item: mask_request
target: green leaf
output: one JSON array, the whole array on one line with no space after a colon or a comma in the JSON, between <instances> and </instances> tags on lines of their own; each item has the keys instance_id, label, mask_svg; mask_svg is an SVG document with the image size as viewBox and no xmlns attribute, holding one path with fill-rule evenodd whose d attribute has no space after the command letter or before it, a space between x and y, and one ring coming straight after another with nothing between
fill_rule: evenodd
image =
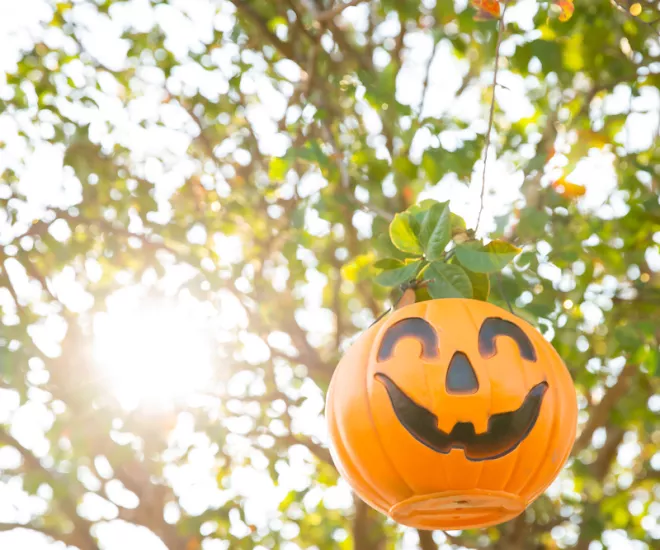
<instances>
[{"instance_id":1,"label":"green leaf","mask_svg":"<svg viewBox=\"0 0 660 550\"><path fill-rule=\"evenodd\" d=\"M478 273L491 273L501 270L522 250L512 244L501 240L494 240L484 247L480 243L475 241L463 243L456 246L456 255L461 264L468 270Z\"/></svg>"},{"instance_id":2,"label":"green leaf","mask_svg":"<svg viewBox=\"0 0 660 550\"><path fill-rule=\"evenodd\" d=\"M423 251L418 239L412 228L409 215L400 213L395 215L394 220L390 223L389 231L392 242L400 251L421 255Z\"/></svg>"},{"instance_id":3,"label":"green leaf","mask_svg":"<svg viewBox=\"0 0 660 550\"><path fill-rule=\"evenodd\" d=\"M362 255L357 256L341 267L341 276L346 280L354 282L365 279L368 277L373 277L373 269L374 253Z\"/></svg>"},{"instance_id":4,"label":"green leaf","mask_svg":"<svg viewBox=\"0 0 660 550\"><path fill-rule=\"evenodd\" d=\"M477 273L469 270L460 264L460 263L456 257L453 261L454 262L465 270L471 282L473 290L473 298L478 300L487 301L490 294L490 288L491 288L489 275L485 273Z\"/></svg>"},{"instance_id":5,"label":"green leaf","mask_svg":"<svg viewBox=\"0 0 660 550\"><path fill-rule=\"evenodd\" d=\"M410 280L414 279L423 263L422 260L417 260L397 269L384 271L375 277L375 282L383 286L397 286Z\"/></svg>"},{"instance_id":6,"label":"green leaf","mask_svg":"<svg viewBox=\"0 0 660 550\"><path fill-rule=\"evenodd\" d=\"M316 140L311 140L305 143L305 147L290 147L282 159L290 163L295 160L301 160L316 164L320 167L327 169L330 165L330 161L327 155L322 150L319 144Z\"/></svg>"},{"instance_id":7,"label":"green leaf","mask_svg":"<svg viewBox=\"0 0 660 550\"><path fill-rule=\"evenodd\" d=\"M405 214L408 214L411 226L416 235L420 235L421 228L425 217L427 213L434 205L441 204L446 204L432 199L425 199L419 203L413 204L405 210Z\"/></svg>"},{"instance_id":8,"label":"green leaf","mask_svg":"<svg viewBox=\"0 0 660 550\"><path fill-rule=\"evenodd\" d=\"M438 154L437 150L431 149L427 149L423 155L421 164L426 174L427 179L433 184L435 184L442 179L442 177L446 174L447 170L442 158L443 151Z\"/></svg>"},{"instance_id":9,"label":"green leaf","mask_svg":"<svg viewBox=\"0 0 660 550\"><path fill-rule=\"evenodd\" d=\"M386 258L378 261L373 264L373 268L389 270L402 267L405 264L402 261L394 258Z\"/></svg>"},{"instance_id":10,"label":"green leaf","mask_svg":"<svg viewBox=\"0 0 660 550\"><path fill-rule=\"evenodd\" d=\"M418 203L412 205L407 208L405 212L414 215L422 213L426 214L425 213L436 204L444 204L437 201L433 199L426 199Z\"/></svg>"},{"instance_id":11,"label":"green leaf","mask_svg":"<svg viewBox=\"0 0 660 550\"><path fill-rule=\"evenodd\" d=\"M287 25L287 21L284 17L280 16L272 18L269 22L268 20L268 27L271 32L275 32L276 28L281 25L286 27Z\"/></svg>"},{"instance_id":12,"label":"green leaf","mask_svg":"<svg viewBox=\"0 0 660 550\"><path fill-rule=\"evenodd\" d=\"M373 242L373 246L380 257L387 257L397 259L404 261L408 259L418 257L418 254L410 254L402 251L395 247L391 241L387 228L381 232L375 231L376 237Z\"/></svg>"},{"instance_id":13,"label":"green leaf","mask_svg":"<svg viewBox=\"0 0 660 550\"><path fill-rule=\"evenodd\" d=\"M450 213L450 220L451 230L452 236L456 234L466 232L466 223L464 219L460 216L454 213Z\"/></svg>"},{"instance_id":14,"label":"green leaf","mask_svg":"<svg viewBox=\"0 0 660 550\"><path fill-rule=\"evenodd\" d=\"M558 40L534 40L516 48L516 52L514 56L515 60L522 65L527 66L532 57L537 57L541 63L545 72L550 72L562 66L562 48Z\"/></svg>"},{"instance_id":15,"label":"green leaf","mask_svg":"<svg viewBox=\"0 0 660 550\"><path fill-rule=\"evenodd\" d=\"M417 176L418 167L411 161L406 157L396 157L393 162L393 167L396 172L400 173L405 176L410 180L414 180Z\"/></svg>"},{"instance_id":16,"label":"green leaf","mask_svg":"<svg viewBox=\"0 0 660 550\"><path fill-rule=\"evenodd\" d=\"M535 251L529 250L519 255L516 259L516 264L518 267L525 268L529 267L532 263L532 262L536 260L537 256Z\"/></svg>"},{"instance_id":17,"label":"green leaf","mask_svg":"<svg viewBox=\"0 0 660 550\"><path fill-rule=\"evenodd\" d=\"M441 298L472 298L473 294L473 289L469 278L465 270L461 267L457 265L447 264L440 262L434 262L427 271L427 275L432 278L428 286L429 291L431 296L436 299Z\"/></svg>"},{"instance_id":18,"label":"green leaf","mask_svg":"<svg viewBox=\"0 0 660 550\"><path fill-rule=\"evenodd\" d=\"M421 235L420 234L422 224L425 214L421 213L418 213L413 215L407 215L408 220L413 233L417 236Z\"/></svg>"},{"instance_id":19,"label":"green leaf","mask_svg":"<svg viewBox=\"0 0 660 550\"><path fill-rule=\"evenodd\" d=\"M451 238L450 213L447 203L437 203L427 211L422 224L420 235L420 240L423 247L426 258L431 261L440 259L445 249Z\"/></svg>"},{"instance_id":20,"label":"green leaf","mask_svg":"<svg viewBox=\"0 0 660 550\"><path fill-rule=\"evenodd\" d=\"M544 210L533 207L522 209L520 216L517 229L516 230L518 235L524 235L531 240L534 238L541 238L544 234L546 225L550 219L549 214Z\"/></svg>"},{"instance_id":21,"label":"green leaf","mask_svg":"<svg viewBox=\"0 0 660 550\"><path fill-rule=\"evenodd\" d=\"M564 67L577 72L584 68L583 47L583 38L578 32L570 36L563 45L562 51L562 55Z\"/></svg>"},{"instance_id":22,"label":"green leaf","mask_svg":"<svg viewBox=\"0 0 660 550\"><path fill-rule=\"evenodd\" d=\"M290 162L282 158L275 157L271 159L269 166L269 179L272 181L283 181L290 167Z\"/></svg>"},{"instance_id":23,"label":"green leaf","mask_svg":"<svg viewBox=\"0 0 660 550\"><path fill-rule=\"evenodd\" d=\"M488 274L484 273L478 273L466 270L466 272L471 282L473 290L473 298L478 300L487 301L490 294L490 279Z\"/></svg>"}]
</instances>

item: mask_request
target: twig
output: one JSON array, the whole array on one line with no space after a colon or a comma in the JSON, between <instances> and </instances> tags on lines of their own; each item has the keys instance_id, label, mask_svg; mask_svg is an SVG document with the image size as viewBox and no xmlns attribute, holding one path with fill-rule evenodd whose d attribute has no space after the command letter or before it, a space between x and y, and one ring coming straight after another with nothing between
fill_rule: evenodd
<instances>
[{"instance_id":1,"label":"twig","mask_svg":"<svg viewBox=\"0 0 660 550\"><path fill-rule=\"evenodd\" d=\"M426 97L423 97L421 102L418 106L418 114L417 125L418 127L425 123L429 119L437 119L447 112L447 111L455 101L459 99L460 97L471 84L478 74L477 68L472 64L471 64L466 74L465 74L459 87L455 92L453 101L441 114L430 117L422 118L421 114L423 111L423 107L426 102ZM426 96L428 92L428 82L429 76L427 71L426 79L423 85L424 89L423 95ZM428 69L436 52L434 46L434 55L429 61Z\"/></svg>"},{"instance_id":2,"label":"twig","mask_svg":"<svg viewBox=\"0 0 660 550\"><path fill-rule=\"evenodd\" d=\"M348 194L347 197L352 203L363 211L369 213L375 214L380 216L386 220L390 222L395 218L391 213L384 210L376 206L362 203L352 194Z\"/></svg>"},{"instance_id":3,"label":"twig","mask_svg":"<svg viewBox=\"0 0 660 550\"><path fill-rule=\"evenodd\" d=\"M374 205L362 203L354 195L350 183L350 176L345 162L345 158L343 152L340 148L338 143L331 131L324 125L322 129L325 134L326 139L331 142L335 151L334 158L340 174L340 182L341 186L346 192L345 197L352 203L363 211L376 214L391 222L395 218L392 214Z\"/></svg>"},{"instance_id":4,"label":"twig","mask_svg":"<svg viewBox=\"0 0 660 550\"><path fill-rule=\"evenodd\" d=\"M610 0L610 3L619 11L623 13L631 19L643 24L653 31L656 36L660 37L660 32L654 27L652 22L645 21L637 16L633 15L627 8L623 6L616 0Z\"/></svg>"},{"instance_id":5,"label":"twig","mask_svg":"<svg viewBox=\"0 0 660 550\"><path fill-rule=\"evenodd\" d=\"M484 206L486 182L486 173L487 163L494 117L495 104L497 84L497 78L499 66L500 48L504 32L504 16L508 6L505 2L499 22L497 40L495 54L495 64L494 68L492 97L491 101L488 125L486 136L486 141L484 149L484 156L481 191L480 198L480 207L474 232L478 231L479 226Z\"/></svg>"},{"instance_id":6,"label":"twig","mask_svg":"<svg viewBox=\"0 0 660 550\"><path fill-rule=\"evenodd\" d=\"M300 30L304 34L314 43L317 43L318 37L313 34L303 23L303 17L301 12L299 8L293 0L287 0L287 3L296 16L296 19L294 23Z\"/></svg>"},{"instance_id":7,"label":"twig","mask_svg":"<svg viewBox=\"0 0 660 550\"><path fill-rule=\"evenodd\" d=\"M372 58L355 48L347 38L345 31L340 28L333 20L328 20L325 24L327 25L327 29L331 32L333 40L335 41L337 46L345 56L347 55L355 61L363 71L372 71L374 70Z\"/></svg>"},{"instance_id":8,"label":"twig","mask_svg":"<svg viewBox=\"0 0 660 550\"><path fill-rule=\"evenodd\" d=\"M324 447L312 441L310 438L290 433L280 439L292 446L297 444L305 447L318 459L334 468L334 464L330 452Z\"/></svg>"},{"instance_id":9,"label":"twig","mask_svg":"<svg viewBox=\"0 0 660 550\"><path fill-rule=\"evenodd\" d=\"M478 70L473 63L471 64L461 83L461 84L455 93L455 98L460 97L465 91L478 74Z\"/></svg>"},{"instance_id":10,"label":"twig","mask_svg":"<svg viewBox=\"0 0 660 550\"><path fill-rule=\"evenodd\" d=\"M214 150L215 146L205 133L205 126L202 120L202 118L195 113L193 107L183 104L183 102L179 101L180 106L183 108L199 128L199 132L198 139L201 141L208 156L215 161L215 155Z\"/></svg>"},{"instance_id":11,"label":"twig","mask_svg":"<svg viewBox=\"0 0 660 550\"><path fill-rule=\"evenodd\" d=\"M536 209L541 209L543 204L544 196L541 192L542 188L540 182L544 174L544 169L549 159L557 137L557 110L553 110L546 116L546 124L541 139L536 147L536 153L534 157L527 162L523 168L523 172L524 176L521 191L525 199L527 205ZM520 240L520 236L518 236L519 242L524 243L524 239Z\"/></svg>"},{"instance_id":12,"label":"twig","mask_svg":"<svg viewBox=\"0 0 660 550\"><path fill-rule=\"evenodd\" d=\"M42 275L37 268L31 261L29 258L25 262L21 262L27 273L31 277L35 279L40 283L42 287L44 292L49 296L51 300L56 301L59 299L54 292L49 288L46 276Z\"/></svg>"},{"instance_id":13,"label":"twig","mask_svg":"<svg viewBox=\"0 0 660 550\"><path fill-rule=\"evenodd\" d=\"M349 7L353 7L368 0L352 0L346 3L340 3L329 9L323 12L319 13L316 17L318 22L324 22L333 19L340 14Z\"/></svg>"},{"instance_id":14,"label":"twig","mask_svg":"<svg viewBox=\"0 0 660 550\"><path fill-rule=\"evenodd\" d=\"M292 44L282 40L269 29L267 24L259 13L253 8L247 0L231 0L236 7L238 11L251 20L253 24L258 27L260 37L268 41L285 57L297 62L297 59Z\"/></svg>"},{"instance_id":15,"label":"twig","mask_svg":"<svg viewBox=\"0 0 660 550\"><path fill-rule=\"evenodd\" d=\"M418 108L418 120L422 120L422 115L429 87L430 75L430 71L432 63L435 58L440 40L439 38L434 44L431 54L427 62L426 66L424 79L422 87L423 89L421 99Z\"/></svg>"}]
</instances>

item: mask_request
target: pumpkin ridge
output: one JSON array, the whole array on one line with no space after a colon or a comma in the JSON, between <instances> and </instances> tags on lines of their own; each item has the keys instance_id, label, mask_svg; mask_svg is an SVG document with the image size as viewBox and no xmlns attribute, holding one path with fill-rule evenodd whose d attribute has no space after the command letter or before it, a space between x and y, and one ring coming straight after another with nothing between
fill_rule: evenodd
<instances>
[{"instance_id":1,"label":"pumpkin ridge","mask_svg":"<svg viewBox=\"0 0 660 550\"><path fill-rule=\"evenodd\" d=\"M558 421L561 417L565 404L561 397L558 386L560 382L552 384L553 400L553 409L552 413L553 422L547 440L546 448L544 450L544 455L550 450L549 446L552 442L559 423ZM520 490L521 494L534 484L532 483L538 476L543 464L540 462L537 466L527 482ZM563 467L568 455L570 452L570 446L568 450L562 454L562 459L558 460L553 479L556 477ZM562 359L554 357L549 349L544 348L543 351L549 363L555 367L557 361ZM561 377L561 372L557 372L557 368L552 368L552 376L558 379ZM538 495L545 490L545 486L541 491L536 490ZM545 339L539 332L539 337ZM536 497L533 493L531 496Z\"/></svg>"},{"instance_id":2,"label":"pumpkin ridge","mask_svg":"<svg viewBox=\"0 0 660 550\"><path fill-rule=\"evenodd\" d=\"M519 458L522 453L521 449L526 441L522 441L519 447L518 452L513 457L512 465L507 477L506 476L505 481L501 486L503 491L507 491L517 469ZM521 357L520 361L522 365L521 369L522 373L524 387L527 388L528 384L527 374ZM510 314L515 317L517 322L524 321L513 314ZM519 491L514 493L520 495ZM540 415L540 409L539 411L539 417Z\"/></svg>"},{"instance_id":3,"label":"pumpkin ridge","mask_svg":"<svg viewBox=\"0 0 660 550\"><path fill-rule=\"evenodd\" d=\"M552 407L551 413L552 423L549 433L545 440L545 445L540 456L546 456L552 443L557 424L557 418L556 410L559 404L557 392L556 384L546 380L548 384L550 392L552 393L552 399L544 401L552 401ZM544 461L538 461L532 471L527 477L526 481L522 484L517 493L522 496L533 483L537 477L542 468L545 463ZM548 356L545 346L537 346L545 357L544 365L548 363L554 366L553 358ZM545 339L539 332L539 338ZM554 367L552 370L554 376ZM541 411L538 412L540 417Z\"/></svg>"},{"instance_id":4,"label":"pumpkin ridge","mask_svg":"<svg viewBox=\"0 0 660 550\"><path fill-rule=\"evenodd\" d=\"M391 505L387 489L378 484L378 479L374 480L373 476L365 475L363 464L359 459L361 453L350 445L351 438L346 429L347 419L341 418L337 415L333 415L341 445L355 473L359 477L358 484L368 489L368 500L372 499L374 494L382 503L385 510L389 510ZM367 414L371 414L370 408L371 404L368 393L368 388L365 384L360 390L359 397L364 400L367 410ZM369 362L371 355L371 346L367 346L366 349L362 348L358 359L359 363ZM371 339L375 340L382 331L382 327L372 327L363 332L358 339L363 338L372 330L377 333ZM384 460L391 462L384 452L381 440L376 433L375 437L381 449ZM339 391L333 377L329 389L334 394ZM393 471L401 480L403 486L408 486L390 463L389 472ZM337 368L342 368L342 372L352 367L352 363L341 365ZM350 475L347 477L355 482L354 476ZM365 381L367 378L368 368L365 372ZM330 407L334 410L334 404Z\"/></svg>"},{"instance_id":5,"label":"pumpkin ridge","mask_svg":"<svg viewBox=\"0 0 660 550\"><path fill-rule=\"evenodd\" d=\"M437 407L435 392L433 392L429 381L427 369L424 367L424 377L425 377L427 393L431 396L431 400L432 410L439 410L435 407ZM449 482L449 478L445 468L441 463L438 469L441 470L444 481L444 487L448 486ZM424 307L424 312L423 317L427 322L431 322L427 318L429 314L429 303L427 302ZM442 344L441 334L438 334L438 349ZM436 333L438 330L436 326Z\"/></svg>"},{"instance_id":6,"label":"pumpkin ridge","mask_svg":"<svg viewBox=\"0 0 660 550\"><path fill-rule=\"evenodd\" d=\"M431 399L431 410L433 411L437 410L437 405L434 393L432 390L428 375L428 369L423 368L425 383L426 381L426 388L427 392ZM425 321L430 322L427 318L429 309L427 304L424 304L424 309L423 318ZM440 348L441 344L440 334L438 334L438 348ZM437 331L437 327L435 330Z\"/></svg>"},{"instance_id":7,"label":"pumpkin ridge","mask_svg":"<svg viewBox=\"0 0 660 550\"><path fill-rule=\"evenodd\" d=\"M402 483L408 490L410 494L408 498L416 494L412 489L409 484L403 476L398 470L394 462L388 454L377 425L374 419L371 400L369 397L369 377L370 368L365 368L364 395L367 402L367 410L371 427L375 434L376 439L380 448L382 455L389 465L392 471L398 476ZM383 323L383 326L380 327L373 341L381 341L387 323ZM373 356L375 352L376 346L372 346L372 349L368 352L367 362L369 366L373 360ZM410 307L415 304L412 304L404 307Z\"/></svg>"},{"instance_id":8,"label":"pumpkin ridge","mask_svg":"<svg viewBox=\"0 0 660 550\"><path fill-rule=\"evenodd\" d=\"M366 479L357 464L353 461L355 470L359 477L357 483L363 490L366 488L370 490L373 495L368 500L372 500L375 507L385 511L389 509L389 505L387 500L383 494ZM334 430L339 436L334 439L333 444L339 451L338 456L342 454L350 456L350 453L343 441L344 437L337 417L333 410L331 414L327 415L330 426L330 432L331 437ZM331 383L328 391L328 395L335 390ZM348 476L352 478L355 484L355 476ZM368 499L362 497L365 503ZM338 472L341 469L337 467ZM329 408L333 408L332 404Z\"/></svg>"},{"instance_id":9,"label":"pumpkin ridge","mask_svg":"<svg viewBox=\"0 0 660 550\"><path fill-rule=\"evenodd\" d=\"M472 322L475 328L475 334L478 334L479 331L478 324L470 308L467 303L461 301L461 305L467 313L468 317ZM476 477L474 481L474 487L479 487L479 483L483 474L486 465L484 460L479 462L479 473ZM489 382L489 394L490 398L489 417L491 412L493 409L493 393ZM478 381L478 375L477 378Z\"/></svg>"}]
</instances>

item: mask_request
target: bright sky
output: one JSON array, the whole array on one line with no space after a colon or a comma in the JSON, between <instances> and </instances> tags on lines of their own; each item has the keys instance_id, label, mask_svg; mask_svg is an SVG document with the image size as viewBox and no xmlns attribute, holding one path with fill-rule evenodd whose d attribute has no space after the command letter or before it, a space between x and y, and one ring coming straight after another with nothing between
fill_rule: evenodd
<instances>
[{"instance_id":1,"label":"bright sky","mask_svg":"<svg viewBox=\"0 0 660 550\"><path fill-rule=\"evenodd\" d=\"M162 304L149 302L142 287L134 287L117 294L108 302L108 313L94 318L99 373L128 410L145 401L154 407L167 407L172 400L186 400L196 407L209 407L208 384L212 359L227 332L246 327L245 313L231 296L224 296L220 304L202 304L186 294L178 296L176 308L163 309ZM174 0L168 5L151 6L147 0L133 0L112 6L109 17L95 15L87 4L76 5L71 14L82 29L81 39L90 53L111 70L125 66L127 43L120 37L125 30L144 32L157 22L167 35L167 46L183 63L166 84L174 92L195 88L211 100L225 93L234 70L231 58L238 48L227 45L212 51L217 70L205 71L185 59L188 51L210 37L213 29L230 30L234 22L231 4L206 0ZM98 108L64 105L72 117L90 124L90 134L104 145L119 143L130 148L147 177L158 181L159 218L168 219L170 195L195 168L186 153L192 139L189 117L173 105L161 105L163 86L159 72L144 68L140 71L142 97L123 107L120 88L109 72L99 76ZM277 505L290 489L306 487L314 473L306 449L291 448L291 466L281 469L277 488L261 463L238 469L232 474L230 491L216 488L215 464L209 451L215 443L193 430L191 416L181 415L171 437L172 457L191 440L197 445L186 466L166 470L185 511L195 515L236 495L249 497L245 512L250 522L264 530L277 514ZM9 167L20 175L20 189L28 198L13 229L0 217L0 242L9 242L50 205L66 207L80 201L80 185L63 166L63 148L42 141L50 136L47 122L36 128L26 120L0 113L0 173ZM39 41L70 48L70 40L54 28L46 28L52 9L43 0L0 1L0 97L5 97L4 72L14 72L21 53ZM448 45L441 45L433 62L425 114L451 112L472 123L471 131L485 131L486 107L478 108L481 87L489 85L493 73L483 73L481 81L470 87L459 102L451 102L467 67L453 59ZM40 456L47 456L49 443L42 434L54 420L38 390L31 393L31 401L20 406L15 392L0 389L0 422L10 423L13 436ZM284 115L285 99L256 67L245 81L246 93L257 92L262 103L251 106L247 113L267 154L284 154L289 139L277 133L276 120ZM616 190L610 156L596 153L580 166L572 179L588 188L579 205L607 217L624 213L622 200L602 204ZM491 155L488 173L489 189L493 194L486 204L482 230L488 231L494 216L507 212L518 199L523 175ZM423 73L433 45L431 37L418 33L406 37L407 55L397 89L400 102L418 105ZM0 483L0 521L24 522L44 508L48 492L30 498L15 479ZM469 188L449 177L420 196L451 201L452 209L465 217L470 226L476 221L480 172ZM111 521L99 525L98 533L105 549L161 549L164 545L146 530ZM631 116L628 141L629 148L647 148L658 124L659 92L647 89L632 103L635 109L653 114ZM531 114L532 108L524 94L537 83L502 70L499 81L507 87L497 90L498 103L511 122ZM326 442L321 391L311 381L299 390L307 399L296 417L297 429ZM75 281L73 271L65 269L55 282L56 293L72 311L87 311L92 300ZM326 278L318 273L308 283L306 322L314 332L326 330L328 312L320 309L320 293ZM341 481L336 488L311 490L304 503L311 511L321 499L328 508L347 508L351 502L347 486ZM56 355L65 328L62 320L52 314L33 335L46 354ZM47 544L40 535L17 531L0 535L0 547L4 550L63 548ZM19 264L6 262L20 297L33 304L39 298L38 289L27 283ZM80 508L89 518L113 520L115 505L91 496ZM523 0L507 11L507 16L529 31L536 1ZM610 113L627 111L629 91L621 87L602 107ZM243 331L245 360L256 360L265 352L263 343ZM240 435L246 428L239 418L231 428L237 436L231 445L238 456L252 453ZM159 286L172 296L187 273L173 269ZM239 396L257 383L249 374L231 381L229 392ZM312 174L301 183L301 193L315 194L325 184L321 176ZM438 138L421 134L412 146L413 161ZM6 447L0 449L0 468L9 468L20 460L17 452ZM365 122L372 134L379 134L379 116L365 104ZM277 69L294 83L301 71L290 62L282 62ZM367 6L346 9L346 18L362 26ZM624 464L640 450L633 440L622 447L620 461ZM240 244L229 237L216 246L241 257ZM610 548L622 550L638 548L613 533ZM83 82L85 66L71 64L69 76L75 82ZM550 492L572 491L571 481L560 478ZM327 231L326 223L309 217L310 233ZM378 31L387 36L398 32L395 20L384 23ZM362 232L370 233L368 214L355 216ZM47 376L36 362L31 375L36 385ZM402 549L415 548L416 534L407 532ZM139 367L152 364L159 363L159 386L153 385L153 369ZM514 38L503 42L502 55L513 54ZM238 520L233 522L236 535L248 528ZM142 122L162 122L158 129L141 127ZM594 324L601 314L596 304L590 312ZM55 238L67 239L66 229L55 230ZM98 269L91 261L86 267L91 278ZM167 509L166 516L176 520L178 509ZM9 296L0 289L0 303L8 303ZM548 272L558 283L561 277L548 266ZM18 135L19 128L31 137L32 143ZM181 384L181 368L186 368L185 384ZM210 545L204 550L219 550L222 545ZM282 369L283 382L292 374Z\"/></svg>"}]
</instances>

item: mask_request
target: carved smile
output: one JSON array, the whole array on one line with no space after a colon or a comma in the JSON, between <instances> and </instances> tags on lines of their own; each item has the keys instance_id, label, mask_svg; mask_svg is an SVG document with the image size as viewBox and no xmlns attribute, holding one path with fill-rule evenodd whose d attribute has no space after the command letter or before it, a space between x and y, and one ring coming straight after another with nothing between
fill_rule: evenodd
<instances>
[{"instance_id":1,"label":"carved smile","mask_svg":"<svg viewBox=\"0 0 660 550\"><path fill-rule=\"evenodd\" d=\"M437 427L437 416L427 409L413 401L396 383L383 373L376 373L374 377L383 384L387 392L398 420L409 433L418 441L436 452L447 454L453 449L462 449L468 460L477 461L499 458L513 451L527 436L533 428L538 418L543 398L548 388L547 382L541 382L531 389L520 407L514 411L492 415L489 420L487 432L476 435L472 422L458 422L448 434Z\"/></svg>"}]
</instances>

